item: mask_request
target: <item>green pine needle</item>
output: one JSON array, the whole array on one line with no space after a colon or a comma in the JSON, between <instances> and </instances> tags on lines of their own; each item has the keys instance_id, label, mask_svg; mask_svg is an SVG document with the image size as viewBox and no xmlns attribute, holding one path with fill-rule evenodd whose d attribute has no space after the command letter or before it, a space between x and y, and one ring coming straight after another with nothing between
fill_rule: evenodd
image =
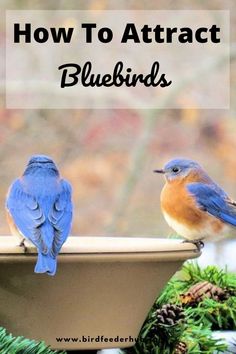
<instances>
[{"instance_id":1,"label":"green pine needle","mask_svg":"<svg viewBox=\"0 0 236 354\"><path fill-rule=\"evenodd\" d=\"M44 342L37 342L33 340L30 340L23 337L15 337L8 333L7 333L6 329L0 327L0 354L65 354L65 352L63 351L55 351L51 350L48 346L46 346Z\"/></svg>"},{"instance_id":2,"label":"green pine needle","mask_svg":"<svg viewBox=\"0 0 236 354\"><path fill-rule=\"evenodd\" d=\"M187 344L188 350L188 354L197 354L202 353L208 354L225 352L227 345L223 340L212 338L212 330L236 330L236 275L225 270L219 269L214 266L209 266L202 270L196 262L187 262L177 274L170 280L165 288L154 304L142 328L137 342L135 346L124 350L125 353L132 354L174 354L175 345L179 342L183 342ZM223 289L225 289L232 295L224 301L216 301L210 298L206 298L195 306L183 306L185 317L184 323L178 323L173 326L164 325L160 326L155 317L155 311L160 308L165 304L172 304L181 305L181 301L180 294L187 293L190 287L202 281L207 281Z\"/></svg>"}]
</instances>

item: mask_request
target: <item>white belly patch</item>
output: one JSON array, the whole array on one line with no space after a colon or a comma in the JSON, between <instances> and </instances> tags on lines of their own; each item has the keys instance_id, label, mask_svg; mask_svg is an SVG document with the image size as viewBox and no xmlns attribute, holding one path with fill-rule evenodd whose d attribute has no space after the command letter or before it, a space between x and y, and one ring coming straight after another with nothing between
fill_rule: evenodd
<instances>
[{"instance_id":1,"label":"white belly patch","mask_svg":"<svg viewBox=\"0 0 236 354\"><path fill-rule=\"evenodd\" d=\"M167 213L163 212L164 217L167 223L171 228L177 232L177 234L187 239L192 241L195 240L199 240L207 238L210 239L211 237L213 238L216 234L216 232L213 230L212 225L210 222L206 224L204 228L190 228L180 223L175 219L171 217ZM217 232L217 238L219 239L219 236ZM222 233L225 231L223 229Z\"/></svg>"}]
</instances>

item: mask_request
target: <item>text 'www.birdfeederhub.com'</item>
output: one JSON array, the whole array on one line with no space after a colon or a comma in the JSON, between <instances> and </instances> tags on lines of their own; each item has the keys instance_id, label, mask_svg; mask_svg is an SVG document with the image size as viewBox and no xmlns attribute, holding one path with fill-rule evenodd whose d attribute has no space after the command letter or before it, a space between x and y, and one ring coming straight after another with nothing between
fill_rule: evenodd
<instances>
[{"instance_id":1,"label":"text 'www.birdfeederhub.com'","mask_svg":"<svg viewBox=\"0 0 236 354\"><path fill-rule=\"evenodd\" d=\"M114 337L107 337L103 335L99 335L95 337L82 335L83 336L77 337L57 337L56 340L59 343L70 343L68 342L75 343L122 343L135 343L137 340L137 338L131 337L133 336L123 337L118 335Z\"/></svg>"},{"instance_id":2,"label":"text 'www.birdfeederhub.com'","mask_svg":"<svg viewBox=\"0 0 236 354\"><path fill-rule=\"evenodd\" d=\"M14 11L6 13L6 102L7 108L156 108L229 108L230 87L229 82L229 11L224 11L100 11ZM186 88L189 95L178 94ZM213 90L217 86L220 90Z\"/></svg>"}]
</instances>

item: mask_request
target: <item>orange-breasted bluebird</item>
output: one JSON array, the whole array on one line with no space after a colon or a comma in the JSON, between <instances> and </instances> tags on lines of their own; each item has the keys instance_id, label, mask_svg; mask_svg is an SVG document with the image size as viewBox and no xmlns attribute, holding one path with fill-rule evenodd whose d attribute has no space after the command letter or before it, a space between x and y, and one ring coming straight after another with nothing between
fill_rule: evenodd
<instances>
[{"instance_id":1,"label":"orange-breasted bluebird","mask_svg":"<svg viewBox=\"0 0 236 354\"><path fill-rule=\"evenodd\" d=\"M195 243L200 248L203 244L202 240L206 238L216 238L225 232L228 226L236 226L236 203L212 180L198 163L194 161L186 159L173 159L166 164L163 169L153 171L157 173L161 173L165 175L166 183L161 192L161 206L165 219L169 226L175 230L179 235L184 237L189 242Z\"/></svg>"},{"instance_id":2,"label":"orange-breasted bluebird","mask_svg":"<svg viewBox=\"0 0 236 354\"><path fill-rule=\"evenodd\" d=\"M72 215L71 188L70 184L65 180L60 177L58 169L52 159L43 155L36 155L31 157L25 170L22 176L14 181L10 187L6 201L7 216L10 228L12 233L23 238L22 246L24 246L24 239L27 239L35 245L38 251L38 257L35 269L35 273L46 273L50 275L55 275L56 271L57 262L56 258L71 229Z\"/></svg>"}]
</instances>

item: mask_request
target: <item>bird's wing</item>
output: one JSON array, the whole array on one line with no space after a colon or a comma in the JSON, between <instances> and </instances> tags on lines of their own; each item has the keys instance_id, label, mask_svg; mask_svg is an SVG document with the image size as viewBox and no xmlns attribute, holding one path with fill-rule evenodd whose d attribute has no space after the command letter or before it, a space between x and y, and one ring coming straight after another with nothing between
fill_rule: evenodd
<instances>
[{"instance_id":1,"label":"bird's wing","mask_svg":"<svg viewBox=\"0 0 236 354\"><path fill-rule=\"evenodd\" d=\"M199 207L203 210L214 216L222 221L234 226L236 226L236 207L233 201L226 195L224 191L222 191L218 188L206 184L200 183L192 183L187 185L187 189L195 199Z\"/></svg>"},{"instance_id":2,"label":"bird's wing","mask_svg":"<svg viewBox=\"0 0 236 354\"><path fill-rule=\"evenodd\" d=\"M230 198L228 200L229 204L230 204L234 206L236 206L236 201Z\"/></svg>"},{"instance_id":3,"label":"bird's wing","mask_svg":"<svg viewBox=\"0 0 236 354\"><path fill-rule=\"evenodd\" d=\"M52 248L52 253L55 257L59 252L63 244L67 238L71 228L72 214L72 208L73 210L71 199L71 187L69 183L64 180L60 181L62 188L60 193L59 193L57 198L49 215L49 221L53 226L55 230L55 234L53 243Z\"/></svg>"},{"instance_id":4,"label":"bird's wing","mask_svg":"<svg viewBox=\"0 0 236 354\"><path fill-rule=\"evenodd\" d=\"M43 252L45 247L44 243L40 236L40 232L39 227L45 222L45 217L42 210L39 205L36 199L31 195L25 192L23 188L21 180L17 179L11 186L6 200L6 208L12 217L14 222L16 226L22 234L32 242L37 248Z\"/></svg>"}]
</instances>

